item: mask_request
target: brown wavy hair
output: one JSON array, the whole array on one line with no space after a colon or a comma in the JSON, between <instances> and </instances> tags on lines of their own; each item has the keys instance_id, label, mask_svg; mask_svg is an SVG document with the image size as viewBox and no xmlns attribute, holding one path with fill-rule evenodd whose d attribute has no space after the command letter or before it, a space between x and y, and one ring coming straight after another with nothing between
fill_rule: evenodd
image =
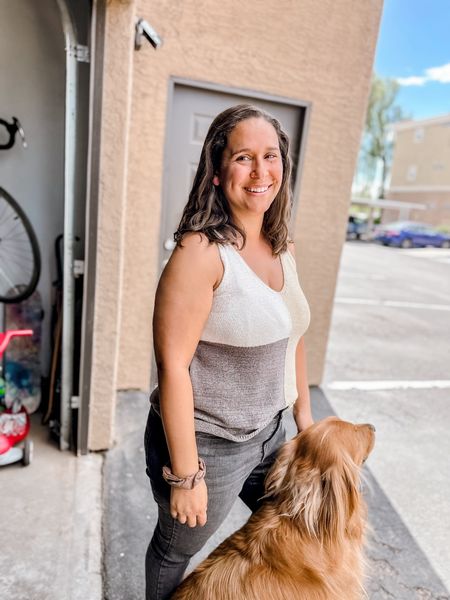
<instances>
[{"instance_id":1,"label":"brown wavy hair","mask_svg":"<svg viewBox=\"0 0 450 600\"><path fill-rule=\"evenodd\" d=\"M213 178L220 170L223 152L227 145L228 136L239 122L252 118L263 118L273 126L277 134L282 159L283 173L281 185L277 195L269 208L264 215L262 233L271 246L273 254L276 255L287 250L288 234L288 226L291 214L292 198L290 185L291 163L289 156L289 138L282 129L279 121L268 113L254 106L247 104L241 104L226 109L215 118L210 126L205 139L193 185L178 228L174 235L177 245L181 246L183 236L189 232L199 232L204 234L210 242L238 245L238 240L242 240L241 248L245 245L246 237L245 232L233 221L228 202L221 187L213 185Z\"/></svg>"}]
</instances>

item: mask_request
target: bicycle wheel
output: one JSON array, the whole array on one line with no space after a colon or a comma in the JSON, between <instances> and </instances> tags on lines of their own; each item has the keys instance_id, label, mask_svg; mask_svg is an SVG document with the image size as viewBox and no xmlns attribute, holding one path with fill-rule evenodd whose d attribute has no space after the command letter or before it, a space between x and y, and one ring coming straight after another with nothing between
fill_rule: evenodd
<instances>
[{"instance_id":1,"label":"bicycle wheel","mask_svg":"<svg viewBox=\"0 0 450 600\"><path fill-rule=\"evenodd\" d=\"M10 194L0 187L0 302L9 303L19 302L27 298L32 294L36 287L40 276L41 262L39 247L37 239L31 224L23 210Z\"/></svg>"}]
</instances>

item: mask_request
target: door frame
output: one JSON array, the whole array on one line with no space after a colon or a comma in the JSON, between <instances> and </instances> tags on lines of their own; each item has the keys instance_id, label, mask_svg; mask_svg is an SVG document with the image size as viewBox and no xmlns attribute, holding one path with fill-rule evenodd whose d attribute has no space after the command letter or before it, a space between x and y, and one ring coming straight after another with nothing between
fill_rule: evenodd
<instances>
[{"instance_id":1,"label":"door frame","mask_svg":"<svg viewBox=\"0 0 450 600\"><path fill-rule=\"evenodd\" d=\"M59 445L61 450L68 450L70 446L73 413L72 409L73 379L75 285L74 276L74 246L75 242L74 225L74 218L77 138L76 132L78 87L76 50L77 44L77 34L76 27L71 15L67 0L57 0L61 21L62 32L65 40L66 71L65 86L64 166L64 188L63 287L61 361L60 427Z\"/></svg>"},{"instance_id":2,"label":"door frame","mask_svg":"<svg viewBox=\"0 0 450 600\"><path fill-rule=\"evenodd\" d=\"M107 0L92 0L89 49L91 55L86 62L90 62L89 93L89 129L86 190L85 243L83 297L82 303L79 396L73 397L75 309L74 216L76 176L77 126L77 109L79 93L78 78L78 40L76 24L71 13L69 0L56 0L60 14L61 25L65 43L66 62L65 109L64 206L64 233L63 300L61 402L60 416L61 428L59 443L61 451L74 447L79 455L88 454L89 413L93 342L92 329L95 288L95 273L97 241L97 226L99 171L98 157L100 142L99 127L93 127L93 121L101 112L101 68L103 63L104 25ZM72 440L74 408L78 408L76 438Z\"/></svg>"},{"instance_id":3,"label":"door frame","mask_svg":"<svg viewBox=\"0 0 450 600\"><path fill-rule=\"evenodd\" d=\"M87 169L86 196L86 222L84 282L82 312L82 326L80 364L80 376L79 389L80 393L77 438L77 455L86 455L89 451L89 424L93 358L94 351L93 329L95 306L95 296L97 265L97 253L100 187L101 121L103 106L103 79L106 31L106 20L107 0L93 0L92 7L90 30L90 69L89 92L89 123Z\"/></svg>"}]
</instances>

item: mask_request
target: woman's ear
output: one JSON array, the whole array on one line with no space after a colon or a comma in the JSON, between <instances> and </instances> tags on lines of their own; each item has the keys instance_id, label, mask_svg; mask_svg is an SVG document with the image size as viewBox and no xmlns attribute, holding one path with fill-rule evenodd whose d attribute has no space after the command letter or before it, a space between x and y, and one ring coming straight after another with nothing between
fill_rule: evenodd
<instances>
[{"instance_id":1,"label":"woman's ear","mask_svg":"<svg viewBox=\"0 0 450 600\"><path fill-rule=\"evenodd\" d=\"M212 183L213 181L213 185L218 186L220 183L218 175L215 175L213 178Z\"/></svg>"}]
</instances>

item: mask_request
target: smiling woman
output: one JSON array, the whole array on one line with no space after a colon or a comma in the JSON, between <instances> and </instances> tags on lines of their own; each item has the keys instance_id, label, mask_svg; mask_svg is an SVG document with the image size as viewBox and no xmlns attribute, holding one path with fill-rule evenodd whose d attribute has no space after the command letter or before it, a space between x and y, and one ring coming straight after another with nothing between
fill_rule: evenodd
<instances>
[{"instance_id":1,"label":"smiling woman","mask_svg":"<svg viewBox=\"0 0 450 600\"><path fill-rule=\"evenodd\" d=\"M284 438L283 411L292 407L299 432L312 424L303 337L309 323L309 308L298 281L288 230L291 203L290 188L289 140L276 119L252 106L239 104L218 115L208 131L191 192L175 237L177 245L161 276L155 299L154 328L155 355L158 369L158 386L151 395L151 406L145 437L147 469L155 499L159 507L159 520L147 552L146 563L147 600L168 599L180 581L191 557L199 551L224 520L238 495L253 512L262 504L264 479Z\"/></svg>"}]
</instances>

